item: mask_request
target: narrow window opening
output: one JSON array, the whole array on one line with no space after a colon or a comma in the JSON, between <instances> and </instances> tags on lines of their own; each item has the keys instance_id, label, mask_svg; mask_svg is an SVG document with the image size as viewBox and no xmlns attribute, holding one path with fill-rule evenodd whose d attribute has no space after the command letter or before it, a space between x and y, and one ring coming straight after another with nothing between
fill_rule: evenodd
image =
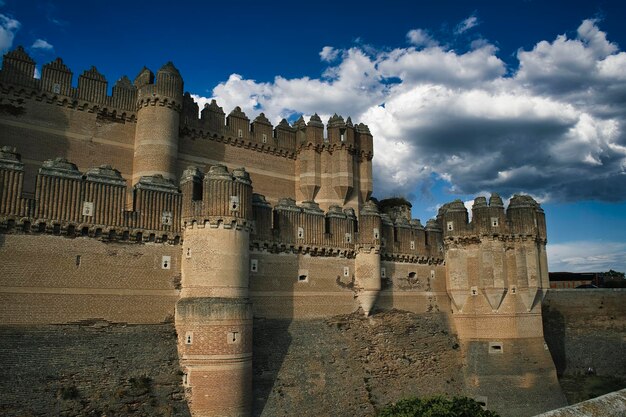
<instances>
[{"instance_id":1,"label":"narrow window opening","mask_svg":"<svg viewBox=\"0 0 626 417\"><path fill-rule=\"evenodd\" d=\"M387 277L386 274L386 268L384 267L382 267L380 271L381 275L381 278L385 278Z\"/></svg>"},{"instance_id":2,"label":"narrow window opening","mask_svg":"<svg viewBox=\"0 0 626 417\"><path fill-rule=\"evenodd\" d=\"M93 216L94 207L94 203L92 202L83 202L82 213L83 216L89 217Z\"/></svg>"},{"instance_id":3,"label":"narrow window opening","mask_svg":"<svg viewBox=\"0 0 626 417\"><path fill-rule=\"evenodd\" d=\"M61 230L61 227L59 223L53 225L53 232L55 235L59 235Z\"/></svg>"},{"instance_id":4,"label":"narrow window opening","mask_svg":"<svg viewBox=\"0 0 626 417\"><path fill-rule=\"evenodd\" d=\"M185 337L185 344L190 345L193 343L193 332L189 331L190 332L186 332Z\"/></svg>"},{"instance_id":5,"label":"narrow window opening","mask_svg":"<svg viewBox=\"0 0 626 417\"><path fill-rule=\"evenodd\" d=\"M303 239L304 237L304 229L302 227L298 227L297 232L298 239Z\"/></svg>"},{"instance_id":6,"label":"narrow window opening","mask_svg":"<svg viewBox=\"0 0 626 417\"><path fill-rule=\"evenodd\" d=\"M346 233L345 235L345 239L346 243L351 243L351 235L350 233Z\"/></svg>"},{"instance_id":7,"label":"narrow window opening","mask_svg":"<svg viewBox=\"0 0 626 417\"><path fill-rule=\"evenodd\" d=\"M89 235L89 231L88 227L83 227L81 230L81 236L86 237Z\"/></svg>"},{"instance_id":8,"label":"narrow window opening","mask_svg":"<svg viewBox=\"0 0 626 417\"><path fill-rule=\"evenodd\" d=\"M77 255L76 258L76 266L79 267L81 263L81 255Z\"/></svg>"},{"instance_id":9,"label":"narrow window opening","mask_svg":"<svg viewBox=\"0 0 626 417\"><path fill-rule=\"evenodd\" d=\"M163 211L162 214L162 224L165 225L171 225L172 223L172 212L170 211Z\"/></svg>"},{"instance_id":10,"label":"narrow window opening","mask_svg":"<svg viewBox=\"0 0 626 417\"><path fill-rule=\"evenodd\" d=\"M239 209L239 196L231 196L230 199L230 210L233 211L238 211Z\"/></svg>"},{"instance_id":11,"label":"narrow window opening","mask_svg":"<svg viewBox=\"0 0 626 417\"><path fill-rule=\"evenodd\" d=\"M503 346L502 342L489 342L489 353L503 353Z\"/></svg>"},{"instance_id":12,"label":"narrow window opening","mask_svg":"<svg viewBox=\"0 0 626 417\"><path fill-rule=\"evenodd\" d=\"M379 229L374 227L373 232L374 239L379 239L380 235L379 237Z\"/></svg>"},{"instance_id":13,"label":"narrow window opening","mask_svg":"<svg viewBox=\"0 0 626 417\"><path fill-rule=\"evenodd\" d=\"M251 259L251 263L250 268L251 272L257 272L258 270L258 260L256 259Z\"/></svg>"},{"instance_id":14,"label":"narrow window opening","mask_svg":"<svg viewBox=\"0 0 626 417\"><path fill-rule=\"evenodd\" d=\"M499 225L499 219L497 217L493 217L492 219L491 217L491 223L492 227L498 227Z\"/></svg>"},{"instance_id":15,"label":"narrow window opening","mask_svg":"<svg viewBox=\"0 0 626 417\"><path fill-rule=\"evenodd\" d=\"M185 255L187 259L191 258L191 249L189 248L186 249L186 253Z\"/></svg>"},{"instance_id":16,"label":"narrow window opening","mask_svg":"<svg viewBox=\"0 0 626 417\"><path fill-rule=\"evenodd\" d=\"M242 129L238 129L238 137L241 138L243 137L243 134Z\"/></svg>"},{"instance_id":17,"label":"narrow window opening","mask_svg":"<svg viewBox=\"0 0 626 417\"><path fill-rule=\"evenodd\" d=\"M410 241L410 249L413 250L415 249L415 243L414 241Z\"/></svg>"},{"instance_id":18,"label":"narrow window opening","mask_svg":"<svg viewBox=\"0 0 626 417\"><path fill-rule=\"evenodd\" d=\"M241 336L240 332L234 331L230 331L227 335L227 342L230 344L236 344L240 342Z\"/></svg>"},{"instance_id":19,"label":"narrow window opening","mask_svg":"<svg viewBox=\"0 0 626 417\"><path fill-rule=\"evenodd\" d=\"M471 286L471 294L472 296L476 296L478 295L478 291L477 287L473 286L472 288Z\"/></svg>"},{"instance_id":20,"label":"narrow window opening","mask_svg":"<svg viewBox=\"0 0 626 417\"><path fill-rule=\"evenodd\" d=\"M448 221L447 224L447 230L449 231L453 231L454 229L454 223L452 221Z\"/></svg>"},{"instance_id":21,"label":"narrow window opening","mask_svg":"<svg viewBox=\"0 0 626 417\"><path fill-rule=\"evenodd\" d=\"M344 267L343 269L343 273L344 277L349 277L350 275L350 271L349 267Z\"/></svg>"},{"instance_id":22,"label":"narrow window opening","mask_svg":"<svg viewBox=\"0 0 626 417\"><path fill-rule=\"evenodd\" d=\"M265 143L263 144L267 143L267 134L263 133L265 134L262 134L262 143Z\"/></svg>"},{"instance_id":23,"label":"narrow window opening","mask_svg":"<svg viewBox=\"0 0 626 417\"><path fill-rule=\"evenodd\" d=\"M143 236L141 232L138 232L136 235L136 241L137 243L141 243L143 240Z\"/></svg>"}]
</instances>

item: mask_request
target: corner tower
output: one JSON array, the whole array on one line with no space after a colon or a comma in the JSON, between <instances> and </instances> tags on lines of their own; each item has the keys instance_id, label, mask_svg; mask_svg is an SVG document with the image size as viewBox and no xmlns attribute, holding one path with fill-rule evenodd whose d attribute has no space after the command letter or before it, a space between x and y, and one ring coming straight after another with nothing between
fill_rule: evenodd
<instances>
[{"instance_id":1,"label":"corner tower","mask_svg":"<svg viewBox=\"0 0 626 417\"><path fill-rule=\"evenodd\" d=\"M176 177L176 166L178 147L179 127L183 96L183 81L179 72L172 63L168 62L157 72L156 81L153 73L145 67L137 76L134 83L138 90L137 103L137 123L136 127L133 166L133 184L137 183L142 176L148 176L159 174L168 180L175 181Z\"/></svg>"},{"instance_id":2,"label":"corner tower","mask_svg":"<svg viewBox=\"0 0 626 417\"><path fill-rule=\"evenodd\" d=\"M252 216L252 187L249 175L244 169L236 169L230 172L222 164L210 168L203 178L197 169L186 170L181 181L184 201L183 221L185 229L182 263L181 297L177 304L175 321L178 337L179 359L184 370L190 408L194 416L247 417L251 412L252 384L252 306L248 296L249 243L250 223Z\"/></svg>"}]
</instances>

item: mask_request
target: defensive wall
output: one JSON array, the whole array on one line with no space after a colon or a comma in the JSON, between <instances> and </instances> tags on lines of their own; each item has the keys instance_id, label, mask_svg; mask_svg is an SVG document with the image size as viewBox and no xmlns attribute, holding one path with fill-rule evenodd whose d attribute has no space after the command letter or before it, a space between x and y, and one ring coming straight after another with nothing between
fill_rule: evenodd
<instances>
[{"instance_id":1,"label":"defensive wall","mask_svg":"<svg viewBox=\"0 0 626 417\"><path fill-rule=\"evenodd\" d=\"M0 249L4 261L0 266L0 323L12 328L91 321L121 323L141 329L175 324L177 346L181 380L193 416L234 416L293 414L292 410L315 416L319 397L346 398L341 404L354 415L370 415L378 406L407 394L406 388L389 386L395 376L419 393L458 392L474 397L506 416L527 416L566 404L544 338L541 305L548 287L545 217L542 208L529 196L513 196L507 209L498 195L474 200L472 222L461 200L446 204L425 226L411 216L408 201L378 204L371 200L373 140L367 126L333 115L325 126L317 115L290 124L284 120L275 127L261 114L251 122L239 107L227 115L214 101L201 110L184 91L182 77L170 62L155 74L144 67L133 82L123 76L108 95L106 78L94 68L84 72L72 87L72 73L59 59L43 67L41 79L34 78L35 62L20 48L5 54L0 79ZM355 391L338 389L348 377ZM410 382L414 370L422 379Z\"/></svg>"}]
</instances>

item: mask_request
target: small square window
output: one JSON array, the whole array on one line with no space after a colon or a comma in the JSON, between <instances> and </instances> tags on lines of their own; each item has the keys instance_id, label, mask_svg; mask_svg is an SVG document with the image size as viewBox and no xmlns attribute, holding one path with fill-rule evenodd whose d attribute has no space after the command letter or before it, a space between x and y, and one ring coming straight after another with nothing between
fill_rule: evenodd
<instances>
[{"instance_id":1,"label":"small square window","mask_svg":"<svg viewBox=\"0 0 626 417\"><path fill-rule=\"evenodd\" d=\"M415 249L415 243L414 241L410 241L410 249L413 250Z\"/></svg>"},{"instance_id":2,"label":"small square window","mask_svg":"<svg viewBox=\"0 0 626 417\"><path fill-rule=\"evenodd\" d=\"M56 83L54 83L53 86L53 92L56 94L60 94L60 86L61 88L60 84Z\"/></svg>"},{"instance_id":3,"label":"small square window","mask_svg":"<svg viewBox=\"0 0 626 417\"><path fill-rule=\"evenodd\" d=\"M243 134L242 129L238 129L238 137L241 138L243 137Z\"/></svg>"},{"instance_id":4,"label":"small square window","mask_svg":"<svg viewBox=\"0 0 626 417\"><path fill-rule=\"evenodd\" d=\"M435 277L435 270L431 270L430 273L431 278L434 279Z\"/></svg>"},{"instance_id":5,"label":"small square window","mask_svg":"<svg viewBox=\"0 0 626 417\"><path fill-rule=\"evenodd\" d=\"M304 229L302 227L298 227L297 232L298 239L303 239L304 237Z\"/></svg>"},{"instance_id":6,"label":"small square window","mask_svg":"<svg viewBox=\"0 0 626 417\"><path fill-rule=\"evenodd\" d=\"M189 248L187 248L185 253L185 257L188 259L192 258L191 257L191 249Z\"/></svg>"},{"instance_id":7,"label":"small square window","mask_svg":"<svg viewBox=\"0 0 626 417\"><path fill-rule=\"evenodd\" d=\"M343 269L343 273L344 277L349 277L350 275L350 271L349 267L344 267Z\"/></svg>"},{"instance_id":8,"label":"small square window","mask_svg":"<svg viewBox=\"0 0 626 417\"><path fill-rule=\"evenodd\" d=\"M470 291L472 296L477 296L478 294L478 288L476 286L472 286Z\"/></svg>"},{"instance_id":9,"label":"small square window","mask_svg":"<svg viewBox=\"0 0 626 417\"><path fill-rule=\"evenodd\" d=\"M492 354L492 353L499 354L503 353L503 346L502 342L489 342L489 353Z\"/></svg>"},{"instance_id":10,"label":"small square window","mask_svg":"<svg viewBox=\"0 0 626 417\"><path fill-rule=\"evenodd\" d=\"M193 332L189 331L185 333L185 344L190 345L193 343Z\"/></svg>"},{"instance_id":11,"label":"small square window","mask_svg":"<svg viewBox=\"0 0 626 417\"><path fill-rule=\"evenodd\" d=\"M251 259L251 261L250 268L251 272L258 272L258 260L256 259Z\"/></svg>"},{"instance_id":12,"label":"small square window","mask_svg":"<svg viewBox=\"0 0 626 417\"><path fill-rule=\"evenodd\" d=\"M382 267L380 271L381 275L381 278L386 278L386 268L384 267Z\"/></svg>"},{"instance_id":13,"label":"small square window","mask_svg":"<svg viewBox=\"0 0 626 417\"><path fill-rule=\"evenodd\" d=\"M491 220L491 226L494 227L498 227L499 225L499 219L496 217L492 217Z\"/></svg>"},{"instance_id":14,"label":"small square window","mask_svg":"<svg viewBox=\"0 0 626 417\"><path fill-rule=\"evenodd\" d=\"M265 134L262 134L262 143L267 143L267 134L263 133Z\"/></svg>"},{"instance_id":15,"label":"small square window","mask_svg":"<svg viewBox=\"0 0 626 417\"><path fill-rule=\"evenodd\" d=\"M308 270L305 270L303 269L298 271L298 282L303 283L308 282Z\"/></svg>"},{"instance_id":16,"label":"small square window","mask_svg":"<svg viewBox=\"0 0 626 417\"><path fill-rule=\"evenodd\" d=\"M452 221L448 221L447 224L447 230L449 231L453 231L454 229L454 223Z\"/></svg>"}]
</instances>

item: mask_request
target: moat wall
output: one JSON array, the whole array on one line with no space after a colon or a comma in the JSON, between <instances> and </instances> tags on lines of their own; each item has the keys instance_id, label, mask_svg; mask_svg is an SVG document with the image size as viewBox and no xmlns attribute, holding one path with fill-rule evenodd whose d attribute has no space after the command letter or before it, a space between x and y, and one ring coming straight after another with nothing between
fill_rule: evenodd
<instances>
[{"instance_id":1,"label":"moat wall","mask_svg":"<svg viewBox=\"0 0 626 417\"><path fill-rule=\"evenodd\" d=\"M543 303L543 321L545 338L559 375L573 375L591 373L601 376L614 376L626 378L626 311L626 289L562 289L549 291Z\"/></svg>"}]
</instances>

